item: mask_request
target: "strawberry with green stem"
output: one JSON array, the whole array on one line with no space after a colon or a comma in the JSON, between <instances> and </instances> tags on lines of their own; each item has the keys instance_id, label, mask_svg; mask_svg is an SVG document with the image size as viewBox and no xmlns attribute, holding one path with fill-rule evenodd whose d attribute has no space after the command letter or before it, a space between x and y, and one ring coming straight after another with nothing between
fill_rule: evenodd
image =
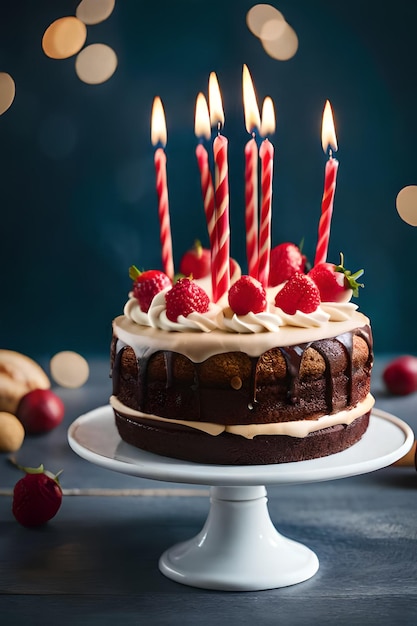
<instances>
[{"instance_id":1,"label":"strawberry with green stem","mask_svg":"<svg viewBox=\"0 0 417 626\"><path fill-rule=\"evenodd\" d=\"M19 466L11 456L10 462L20 469L25 472L25 476L18 481L14 487L13 496L12 511L15 518L20 524L26 527L35 527L43 525L56 515L62 503L63 492L59 482L59 476L62 471L55 475L45 469L42 464L36 468L30 468Z\"/></svg>"},{"instance_id":2,"label":"strawberry with green stem","mask_svg":"<svg viewBox=\"0 0 417 626\"><path fill-rule=\"evenodd\" d=\"M153 298L161 291L172 286L172 281L164 272L157 270L148 270L142 272L134 265L129 268L129 276L133 282L133 294L139 303L141 310L146 313L149 309Z\"/></svg>"},{"instance_id":3,"label":"strawberry with green stem","mask_svg":"<svg viewBox=\"0 0 417 626\"><path fill-rule=\"evenodd\" d=\"M344 267L344 256L340 252L340 264L336 264L325 262L317 264L308 272L308 276L313 279L319 289L322 302L346 302L353 296L358 298L359 292L359 288L365 286L357 281L363 274L365 270L359 270L353 274Z\"/></svg>"}]
</instances>

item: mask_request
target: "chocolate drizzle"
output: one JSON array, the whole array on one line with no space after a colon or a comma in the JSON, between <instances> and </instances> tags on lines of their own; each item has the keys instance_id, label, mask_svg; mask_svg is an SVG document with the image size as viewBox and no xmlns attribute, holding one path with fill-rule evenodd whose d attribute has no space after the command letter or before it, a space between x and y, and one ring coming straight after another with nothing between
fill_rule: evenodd
<instances>
[{"instance_id":1,"label":"chocolate drizzle","mask_svg":"<svg viewBox=\"0 0 417 626\"><path fill-rule=\"evenodd\" d=\"M325 383L325 401L329 414L334 410L335 397L333 364L336 342L342 346L346 355L347 363L344 375L346 382L346 406L357 404L359 392L353 384L355 369L353 356L354 336L359 336L367 343L369 356L365 368L369 371L372 366L373 357L372 348L372 335L370 327L366 325L332 338L279 348L286 364L286 373L285 382L287 407L289 411L303 400L302 382L300 373L304 355L307 349L311 347L323 358L325 365L324 377ZM208 395L212 396L211 388L202 388L200 380L200 364L193 363L193 381L185 387L184 383L178 383L174 372L176 353L145 347L135 353L137 364L137 382L135 386L137 395L137 409L148 413L149 400L154 391L148 383L148 368L150 359L158 352L162 353L165 372L165 390L167 409L169 400L172 405L181 405L183 398L187 396L186 405L189 411L192 406L193 420L207 419L204 404L207 400ZM218 403L223 411L231 407L242 412L242 405L251 413L258 412L263 406L258 397L263 392L258 377L261 356L250 358L251 366L250 377L245 387L237 391L233 389L220 389L216 387L213 391L218 397ZM127 347L119 339L113 349L113 395L119 395L120 391L122 353Z\"/></svg>"},{"instance_id":2,"label":"chocolate drizzle","mask_svg":"<svg viewBox=\"0 0 417 626\"><path fill-rule=\"evenodd\" d=\"M285 359L287 367L287 399L291 404L295 404L299 398L299 391L300 371L301 363L305 350L309 347L310 343L306 343L299 345L280 348L281 352Z\"/></svg>"}]
</instances>

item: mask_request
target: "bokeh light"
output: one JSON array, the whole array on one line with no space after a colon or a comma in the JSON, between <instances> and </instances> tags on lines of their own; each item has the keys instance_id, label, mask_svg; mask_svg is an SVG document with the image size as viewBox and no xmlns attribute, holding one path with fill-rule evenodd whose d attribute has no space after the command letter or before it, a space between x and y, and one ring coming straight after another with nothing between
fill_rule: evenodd
<instances>
[{"instance_id":1,"label":"bokeh light","mask_svg":"<svg viewBox=\"0 0 417 626\"><path fill-rule=\"evenodd\" d=\"M79 18L72 16L60 18L51 23L44 33L42 40L42 47L45 54L49 57L55 59L66 59L78 53L84 45L87 35L87 30L85 25Z\"/></svg>"},{"instance_id":2,"label":"bokeh light","mask_svg":"<svg viewBox=\"0 0 417 626\"><path fill-rule=\"evenodd\" d=\"M293 57L297 51L298 47L298 38L294 30L286 22L286 27L276 39L263 39L261 40L263 48L268 55L277 60L286 61Z\"/></svg>"},{"instance_id":3,"label":"bokeh light","mask_svg":"<svg viewBox=\"0 0 417 626\"><path fill-rule=\"evenodd\" d=\"M396 206L398 213L404 222L412 226L417 226L417 185L410 185L401 189L396 198Z\"/></svg>"},{"instance_id":4,"label":"bokeh light","mask_svg":"<svg viewBox=\"0 0 417 626\"><path fill-rule=\"evenodd\" d=\"M249 29L256 37L261 38L262 34L262 30L265 24L270 21L276 21L278 26L280 22L285 26L285 19L282 13L272 6L267 4L257 4L248 11L246 18L246 22Z\"/></svg>"},{"instance_id":5,"label":"bokeh light","mask_svg":"<svg viewBox=\"0 0 417 626\"><path fill-rule=\"evenodd\" d=\"M97 24L107 19L113 11L115 6L115 0L82 0L76 10L76 17L87 25L92 25Z\"/></svg>"},{"instance_id":6,"label":"bokeh light","mask_svg":"<svg viewBox=\"0 0 417 626\"><path fill-rule=\"evenodd\" d=\"M118 61L115 51L110 47L104 44L97 43L86 47L78 54L75 65L77 76L84 82L90 84L99 84L107 81L114 73L117 67Z\"/></svg>"},{"instance_id":7,"label":"bokeh light","mask_svg":"<svg viewBox=\"0 0 417 626\"><path fill-rule=\"evenodd\" d=\"M15 83L13 79L9 74L4 72L0 72L0 115L7 111L13 102L15 95Z\"/></svg>"},{"instance_id":8,"label":"bokeh light","mask_svg":"<svg viewBox=\"0 0 417 626\"><path fill-rule=\"evenodd\" d=\"M294 30L286 21L282 13L272 6L267 4L257 4L248 11L246 18L247 25L249 29L255 36L259 38L266 53L274 59L284 61L293 57L297 51L298 47L298 38Z\"/></svg>"},{"instance_id":9,"label":"bokeh light","mask_svg":"<svg viewBox=\"0 0 417 626\"><path fill-rule=\"evenodd\" d=\"M85 384L89 377L89 367L88 363L84 357L77 353L72 351L63 351L55 354L50 361L50 370L51 376L57 384L63 387L70 388L78 388Z\"/></svg>"}]
</instances>

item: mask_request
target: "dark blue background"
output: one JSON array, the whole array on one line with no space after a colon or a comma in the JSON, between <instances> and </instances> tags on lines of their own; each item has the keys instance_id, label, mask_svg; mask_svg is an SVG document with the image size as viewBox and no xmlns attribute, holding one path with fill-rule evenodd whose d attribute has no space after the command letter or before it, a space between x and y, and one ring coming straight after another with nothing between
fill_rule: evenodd
<instances>
[{"instance_id":1,"label":"dark blue background","mask_svg":"<svg viewBox=\"0 0 417 626\"><path fill-rule=\"evenodd\" d=\"M160 95L164 103L168 128L167 156L171 217L175 260L198 238L208 243L195 158L194 109L197 92L206 91L209 72L217 71L226 117L224 134L229 138L232 253L245 267L243 148L248 137L244 128L241 95L242 63L248 64L260 100L272 95L277 113L277 130L272 140L276 149L273 207L273 243L305 240L305 253L314 258L325 162L320 141L321 114L326 98L331 100L335 114L340 164L328 259L338 261L341 250L350 269L365 268L365 288L359 297L360 308L372 318L377 352L417 352L415 257L417 232L399 218L394 198L404 185L417 184L416 135L417 3L401 0L394 3L358 0L342 3L320 0L290 0L271 3L283 13L300 38L296 56L285 63L269 58L246 25L246 13L256 2L241 0L162 0L151 2L119 0L109 20L88 28L87 43L102 42L114 47L120 64L108 83L93 86L82 83L74 71L74 58L56 62L41 52L42 33L54 19L75 13L76 1L10 2L0 11L0 70L10 73L16 82L16 98L11 108L0 118L1 294L0 345L35 356L72 348L86 354L108 353L112 318L121 312L130 286L127 270L131 263L144 267L160 266L159 234L149 116L154 95Z\"/></svg>"}]
</instances>

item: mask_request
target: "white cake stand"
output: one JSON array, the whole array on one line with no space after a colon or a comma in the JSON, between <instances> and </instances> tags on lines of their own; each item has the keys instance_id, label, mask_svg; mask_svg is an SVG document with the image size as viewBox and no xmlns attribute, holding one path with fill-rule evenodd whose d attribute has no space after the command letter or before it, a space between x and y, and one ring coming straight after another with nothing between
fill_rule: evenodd
<instances>
[{"instance_id":1,"label":"white cake stand","mask_svg":"<svg viewBox=\"0 0 417 626\"><path fill-rule=\"evenodd\" d=\"M105 468L130 475L164 481L194 484L210 485L211 504L209 514L202 530L196 537L171 547L160 557L159 568L164 575L182 584L209 589L243 591L277 588L305 581L317 572L319 564L316 554L304 545L285 537L276 530L269 517L265 485L278 485L315 482L341 478L370 472L394 463L409 451L415 439L411 428L397 417L376 409L372 413L369 427L361 441L343 452L320 459L286 464L255 466L225 466L203 465L154 455L138 449L123 442L118 435L111 406L103 406L79 417L69 428L68 440L71 447L80 457Z\"/></svg>"}]
</instances>

